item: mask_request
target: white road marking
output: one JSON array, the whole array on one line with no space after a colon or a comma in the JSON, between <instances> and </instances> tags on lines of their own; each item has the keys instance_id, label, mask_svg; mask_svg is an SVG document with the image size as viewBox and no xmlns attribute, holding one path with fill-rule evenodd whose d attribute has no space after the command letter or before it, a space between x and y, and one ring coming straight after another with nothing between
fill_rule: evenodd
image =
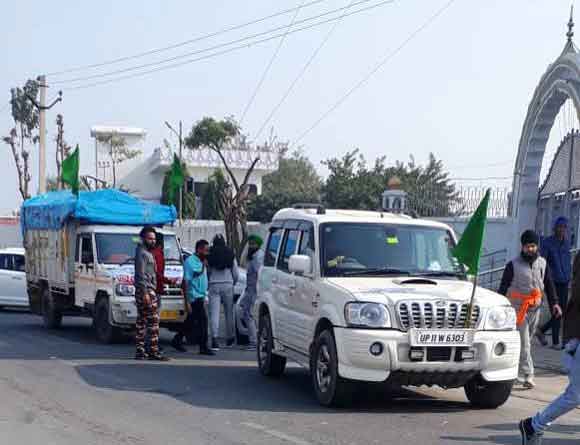
<instances>
[{"instance_id":1,"label":"white road marking","mask_svg":"<svg viewBox=\"0 0 580 445\"><path fill-rule=\"evenodd\" d=\"M249 422L242 422L241 425L242 425L255 430L260 431L271 436L278 438L297 445L312 445L311 443L294 436L288 435L282 432L275 430L269 428L263 425L253 423Z\"/></svg>"}]
</instances>

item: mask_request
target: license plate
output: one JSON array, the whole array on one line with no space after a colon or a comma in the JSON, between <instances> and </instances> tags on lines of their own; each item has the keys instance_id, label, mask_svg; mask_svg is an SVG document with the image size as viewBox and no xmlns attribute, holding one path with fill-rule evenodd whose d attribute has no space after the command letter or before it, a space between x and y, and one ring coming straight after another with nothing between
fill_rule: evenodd
<instances>
[{"instance_id":1,"label":"license plate","mask_svg":"<svg viewBox=\"0 0 580 445\"><path fill-rule=\"evenodd\" d=\"M161 320L174 320L178 318L178 311L174 310L163 310L160 312L160 316Z\"/></svg>"},{"instance_id":2,"label":"license plate","mask_svg":"<svg viewBox=\"0 0 580 445\"><path fill-rule=\"evenodd\" d=\"M474 330L464 329L438 330L428 329L411 329L409 333L411 346L470 346L473 344Z\"/></svg>"}]
</instances>

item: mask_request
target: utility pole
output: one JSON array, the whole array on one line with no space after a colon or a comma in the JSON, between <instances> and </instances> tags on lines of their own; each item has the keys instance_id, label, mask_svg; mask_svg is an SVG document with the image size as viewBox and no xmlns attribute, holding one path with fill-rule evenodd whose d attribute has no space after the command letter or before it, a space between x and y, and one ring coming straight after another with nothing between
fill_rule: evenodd
<instances>
[{"instance_id":1,"label":"utility pole","mask_svg":"<svg viewBox=\"0 0 580 445\"><path fill-rule=\"evenodd\" d=\"M46 106L46 88L48 87L45 74L37 77L37 81L39 84L39 103L29 95L28 98L39 111L39 180L38 193L42 194L46 193L46 111L52 108L57 103L62 101L62 91L59 91L59 96L50 105Z\"/></svg>"},{"instance_id":2,"label":"utility pole","mask_svg":"<svg viewBox=\"0 0 580 445\"><path fill-rule=\"evenodd\" d=\"M179 129L178 133L166 120L165 122L166 126L178 137L179 141L179 160L181 164L183 163L182 152L183 145L182 130L182 122L180 119L179 124ZM183 185L179 190L179 218L180 226L182 226L183 220Z\"/></svg>"}]
</instances>

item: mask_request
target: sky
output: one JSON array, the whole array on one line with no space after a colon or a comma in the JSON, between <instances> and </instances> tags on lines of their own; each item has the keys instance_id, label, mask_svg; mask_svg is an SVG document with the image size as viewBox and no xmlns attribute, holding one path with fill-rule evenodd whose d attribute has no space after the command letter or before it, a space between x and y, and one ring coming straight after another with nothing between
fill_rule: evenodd
<instances>
[{"instance_id":1,"label":"sky","mask_svg":"<svg viewBox=\"0 0 580 445\"><path fill-rule=\"evenodd\" d=\"M324 175L320 161L358 148L371 163L377 156L386 156L389 163L408 160L411 154L421 164L432 151L460 184L479 184L510 187L510 179L476 180L471 178L511 178L519 138L528 105L541 75L564 48L570 0L456 0L436 18L430 21L450 0L394 0L370 10L343 17L336 26L329 23L260 44L144 76L83 89L66 89L104 79L58 83L63 81L149 63L205 49L350 5L348 13L381 2L374 0L359 4L357 0L324 0L307 7L311 0L210 0L139 1L135 0L87 2L23 0L3 3L3 25L0 29L0 49L4 61L0 70L0 135L5 136L13 125L9 109L10 88L24 84L27 78L119 58L178 43L302 5L302 9L247 27L188 44L172 50L90 70L47 76L50 101L62 87L64 100L47 113L47 172L55 172L56 113L64 115L66 141L81 146L81 173L93 171L94 145L89 133L92 125L120 125L144 128L147 132L145 151L150 152L172 136L163 123L183 120L186 130L204 116L240 118L248 106L241 127L252 138L332 27L334 31L269 124L280 140L286 140L306 153ZM14 162L8 146L2 144L0 163L0 214L20 204ZM326 112L386 57L388 61L331 113ZM32 192L37 191L37 151L33 150ZM303 137L299 137L325 114L325 119ZM556 144L561 135L555 131L550 143ZM262 78L253 102L247 106ZM320 19L340 16L344 11Z\"/></svg>"}]
</instances>

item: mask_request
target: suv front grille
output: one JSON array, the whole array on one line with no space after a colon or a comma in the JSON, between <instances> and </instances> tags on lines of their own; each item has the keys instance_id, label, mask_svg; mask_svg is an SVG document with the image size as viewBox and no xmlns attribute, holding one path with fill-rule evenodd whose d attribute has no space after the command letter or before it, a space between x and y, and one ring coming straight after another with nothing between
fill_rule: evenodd
<instances>
[{"instance_id":1,"label":"suv front grille","mask_svg":"<svg viewBox=\"0 0 580 445\"><path fill-rule=\"evenodd\" d=\"M397 313L400 325L402 329L407 330L411 328L464 328L469 304L441 300L436 302L428 301L406 301L400 302L397 306ZM480 310L479 306L475 305L471 317L471 327L476 326L480 316Z\"/></svg>"}]
</instances>

